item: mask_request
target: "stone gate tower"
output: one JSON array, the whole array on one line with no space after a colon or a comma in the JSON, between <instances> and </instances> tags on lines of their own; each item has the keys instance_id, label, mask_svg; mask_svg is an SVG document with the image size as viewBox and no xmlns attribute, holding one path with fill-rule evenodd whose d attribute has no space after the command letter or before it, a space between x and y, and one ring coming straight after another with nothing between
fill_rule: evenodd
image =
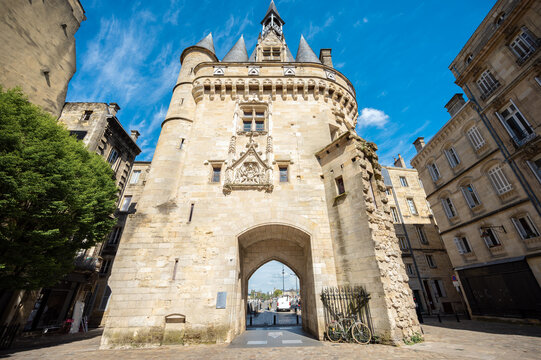
<instances>
[{"instance_id":1,"label":"stone gate tower","mask_svg":"<svg viewBox=\"0 0 541 360\"><path fill-rule=\"evenodd\" d=\"M370 307L376 334L388 342L398 342L419 330L411 294L391 220L375 146L357 136L354 131L357 115L355 91L349 80L332 66L331 49L322 49L319 59L301 35L296 58L289 50L283 31L284 22L272 1L262 23L262 31L250 58L242 37L221 61L216 57L211 34L183 51L180 60L182 65L143 192L124 232L111 277L112 294L102 347L127 344L190 341L229 341L244 330L248 278L265 262L277 260L289 266L299 276L303 303L302 322L304 329L322 339L325 325L320 295L323 287L341 285L363 285L371 295Z\"/></svg>"}]
</instances>

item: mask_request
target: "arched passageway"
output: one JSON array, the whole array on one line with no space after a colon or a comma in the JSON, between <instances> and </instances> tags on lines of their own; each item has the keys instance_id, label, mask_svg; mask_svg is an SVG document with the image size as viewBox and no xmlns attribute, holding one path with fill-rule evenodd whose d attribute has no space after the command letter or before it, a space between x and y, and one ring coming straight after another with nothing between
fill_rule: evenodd
<instances>
[{"instance_id":1,"label":"arched passageway","mask_svg":"<svg viewBox=\"0 0 541 360\"><path fill-rule=\"evenodd\" d=\"M302 301L302 325L304 330L316 336L319 336L319 326L316 295L315 293L314 272L311 249L311 236L304 231L289 225L279 224L266 224L249 229L238 236L239 247L241 293L241 305L245 311L238 312L243 315L238 318L240 329L244 330L246 326L246 316L248 288L248 281L255 271L268 262L274 260L281 262L293 270L300 280L300 293Z\"/></svg>"},{"instance_id":2,"label":"arched passageway","mask_svg":"<svg viewBox=\"0 0 541 360\"><path fill-rule=\"evenodd\" d=\"M246 329L250 328L265 327L271 325L279 325L282 327L293 326L297 326L301 324L301 308L302 302L299 289L299 279L295 272L285 264L275 260L271 260L257 269L248 280L248 304L247 308Z\"/></svg>"}]
</instances>

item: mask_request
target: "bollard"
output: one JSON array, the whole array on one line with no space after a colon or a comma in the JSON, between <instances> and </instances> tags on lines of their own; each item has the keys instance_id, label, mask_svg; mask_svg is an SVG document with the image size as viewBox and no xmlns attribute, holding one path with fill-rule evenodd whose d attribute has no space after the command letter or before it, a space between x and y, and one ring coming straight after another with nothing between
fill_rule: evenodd
<instances>
[{"instance_id":1,"label":"bollard","mask_svg":"<svg viewBox=\"0 0 541 360\"><path fill-rule=\"evenodd\" d=\"M274 325L276 325L277 324L276 319L276 315L274 315Z\"/></svg>"},{"instance_id":2,"label":"bollard","mask_svg":"<svg viewBox=\"0 0 541 360\"><path fill-rule=\"evenodd\" d=\"M441 324L442 322L442 320L440 314L437 314L438 320Z\"/></svg>"},{"instance_id":3,"label":"bollard","mask_svg":"<svg viewBox=\"0 0 541 360\"><path fill-rule=\"evenodd\" d=\"M299 317L297 313L296 318L296 323L298 326L299 322Z\"/></svg>"},{"instance_id":4,"label":"bollard","mask_svg":"<svg viewBox=\"0 0 541 360\"><path fill-rule=\"evenodd\" d=\"M423 316L422 316L421 312L418 312L418 320L420 324L423 324L424 322Z\"/></svg>"},{"instance_id":5,"label":"bollard","mask_svg":"<svg viewBox=\"0 0 541 360\"><path fill-rule=\"evenodd\" d=\"M456 312L455 314L457 322L460 322L459 316Z\"/></svg>"},{"instance_id":6,"label":"bollard","mask_svg":"<svg viewBox=\"0 0 541 360\"><path fill-rule=\"evenodd\" d=\"M252 316L250 316L250 326L252 326L253 325Z\"/></svg>"}]
</instances>

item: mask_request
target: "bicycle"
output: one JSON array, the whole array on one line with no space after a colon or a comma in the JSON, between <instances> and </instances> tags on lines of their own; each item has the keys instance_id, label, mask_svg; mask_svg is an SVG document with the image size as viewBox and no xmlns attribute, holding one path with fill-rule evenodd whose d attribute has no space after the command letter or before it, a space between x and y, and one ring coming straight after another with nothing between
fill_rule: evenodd
<instances>
[{"instance_id":1,"label":"bicycle","mask_svg":"<svg viewBox=\"0 0 541 360\"><path fill-rule=\"evenodd\" d=\"M339 320L333 320L327 327L327 338L332 342L337 342L343 339L348 342L352 337L355 342L361 344L368 344L371 339L371 332L367 325L360 321L358 321L353 317L343 317L339 313Z\"/></svg>"}]
</instances>

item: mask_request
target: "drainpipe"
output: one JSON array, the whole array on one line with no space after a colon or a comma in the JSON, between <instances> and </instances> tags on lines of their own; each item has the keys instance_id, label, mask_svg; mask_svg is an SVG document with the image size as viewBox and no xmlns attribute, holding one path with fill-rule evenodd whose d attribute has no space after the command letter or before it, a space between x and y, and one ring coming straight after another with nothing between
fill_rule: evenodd
<instances>
[{"instance_id":1,"label":"drainpipe","mask_svg":"<svg viewBox=\"0 0 541 360\"><path fill-rule=\"evenodd\" d=\"M393 186L391 185L394 200L398 213L399 217L405 236L407 243L408 249L412 256L413 262L419 283L425 299L425 303L427 306L427 310L430 316L432 313L432 309L431 309L427 293L427 289L425 289L423 282L421 278L417 263L414 255L409 237L404 221L400 208L400 206Z\"/></svg>"},{"instance_id":2,"label":"drainpipe","mask_svg":"<svg viewBox=\"0 0 541 360\"><path fill-rule=\"evenodd\" d=\"M526 180L522 172L514 160L512 159L508 150L488 119L485 114L481 112L481 107L473 94L467 84L464 84L464 88L470 101L474 103L474 108L477 113L488 130L491 136L496 143L505 160L509 165L529 199L531 201L539 216L541 216L541 203ZM460 77L459 71L453 66L454 72Z\"/></svg>"}]
</instances>

